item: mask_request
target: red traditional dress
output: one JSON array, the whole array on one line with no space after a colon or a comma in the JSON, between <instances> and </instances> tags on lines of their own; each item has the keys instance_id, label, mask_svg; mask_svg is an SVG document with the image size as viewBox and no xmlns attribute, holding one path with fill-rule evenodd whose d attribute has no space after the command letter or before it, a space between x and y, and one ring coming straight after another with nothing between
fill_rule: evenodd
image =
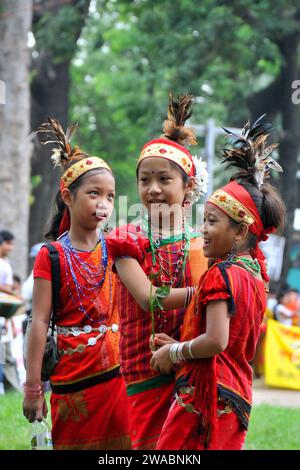
<instances>
[{"instance_id":1,"label":"red traditional dress","mask_svg":"<svg viewBox=\"0 0 300 470\"><path fill-rule=\"evenodd\" d=\"M170 406L174 387L174 376L163 375L152 369L150 365L151 353L149 346L149 339L151 335L151 313L142 310L119 279L117 283L117 302L120 315L120 326L121 338L120 342L121 368L127 387L130 428L131 437L134 449L154 449ZM148 276L154 272L158 273L162 266L170 265L178 260L178 255L182 242L182 234L161 241L160 248L156 250L157 265L152 267L152 256L149 239L140 225L129 225L119 228L109 236L107 241L110 254L115 261L119 258L128 257L135 258ZM191 235L188 258L185 268L174 287L183 287L197 285L200 277L207 267L207 262L203 255L202 248L202 240L197 232ZM155 314L155 332L163 332L178 339L184 316L184 309L175 309ZM152 282L157 286L164 285L159 274Z\"/></svg>"},{"instance_id":2,"label":"red traditional dress","mask_svg":"<svg viewBox=\"0 0 300 470\"><path fill-rule=\"evenodd\" d=\"M176 383L177 394L162 430L157 449L162 450L181 449L198 450L205 449L241 449L245 439L252 401L252 370L250 363L254 356L266 303L265 287L263 282L248 271L245 265L225 261L217 263L202 276L198 290L185 316L181 340L186 341L206 332L206 307L209 301L222 300L228 301L230 318L230 329L228 346L223 352L212 358L187 361L177 372Z\"/></svg>"},{"instance_id":3,"label":"red traditional dress","mask_svg":"<svg viewBox=\"0 0 300 470\"><path fill-rule=\"evenodd\" d=\"M60 354L60 359L51 378L51 401L52 435L55 449L92 449L96 450L125 449L131 448L128 430L127 399L124 381L119 372L119 349L118 314L115 302L115 277L111 269L111 262L109 258L103 285L91 296L78 295L78 290L85 281L82 265L89 266L101 266L102 250L100 243L90 252L76 250L77 265L71 265L79 285L70 274L70 266L62 242L57 240L54 244L59 253L60 269L60 306L57 319L58 335L58 347ZM34 268L34 277L51 280L51 266L48 250L43 247L37 256Z\"/></svg>"}]
</instances>

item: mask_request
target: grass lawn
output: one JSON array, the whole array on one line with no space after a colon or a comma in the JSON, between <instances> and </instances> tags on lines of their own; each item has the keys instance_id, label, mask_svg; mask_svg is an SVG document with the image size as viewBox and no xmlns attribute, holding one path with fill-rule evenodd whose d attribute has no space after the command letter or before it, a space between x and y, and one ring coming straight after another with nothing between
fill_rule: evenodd
<instances>
[{"instance_id":1,"label":"grass lawn","mask_svg":"<svg viewBox=\"0 0 300 470\"><path fill-rule=\"evenodd\" d=\"M246 442L245 446L246 450L300 450L300 408L292 408L273 406L264 404L264 405L255 406L252 410Z\"/></svg>"},{"instance_id":2,"label":"grass lawn","mask_svg":"<svg viewBox=\"0 0 300 470\"><path fill-rule=\"evenodd\" d=\"M10 392L5 395L0 397L0 450L30 450L31 425L23 415L22 407L23 395L17 392ZM50 424L50 416L49 393L47 393L48 415L47 420Z\"/></svg>"},{"instance_id":3,"label":"grass lawn","mask_svg":"<svg viewBox=\"0 0 300 470\"><path fill-rule=\"evenodd\" d=\"M300 450L300 408L287 408L265 405L261 405L253 408L251 415L250 424L245 447L248 450ZM0 450L25 450L30 448L30 425L23 416L22 411L22 395L15 392L11 392L4 396L0 396ZM50 414L48 413L48 423ZM47 394L48 399L50 394Z\"/></svg>"}]
</instances>

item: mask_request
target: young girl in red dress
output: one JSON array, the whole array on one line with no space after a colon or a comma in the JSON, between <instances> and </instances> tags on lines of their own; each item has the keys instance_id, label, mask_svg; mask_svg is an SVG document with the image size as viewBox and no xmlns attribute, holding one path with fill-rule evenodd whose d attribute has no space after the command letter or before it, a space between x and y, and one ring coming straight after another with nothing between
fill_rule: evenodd
<instances>
[{"instance_id":1,"label":"young girl in red dress","mask_svg":"<svg viewBox=\"0 0 300 470\"><path fill-rule=\"evenodd\" d=\"M48 123L42 125L39 131L46 134L49 140L58 144L52 157L56 163L62 166L64 171L60 181L60 189L56 199L58 211L54 218L48 235L59 254L60 274L59 308L57 316L57 341L60 358L50 379L52 391L51 398L52 437L55 449L131 449L128 426L125 383L119 372L119 347L118 317L115 301L115 276L112 272L104 234L96 228L109 218L113 210L115 191L115 181L111 169L101 158L88 156L77 147L71 148L69 142L74 127L68 129L66 137L58 121L50 118ZM34 267L33 316L28 345L26 382L24 388L23 413L29 421L40 420L48 414L41 379L41 367L52 304L52 282L51 265L48 250L44 246L37 256Z\"/></svg>"},{"instance_id":2,"label":"young girl in red dress","mask_svg":"<svg viewBox=\"0 0 300 470\"><path fill-rule=\"evenodd\" d=\"M149 215L136 223L118 228L108 239L109 250L114 259L119 278L117 293L121 336L120 346L122 371L127 387L131 439L134 449L154 449L169 408L174 384L174 376L164 375L150 367L151 352L149 342L150 331L163 332L178 338L184 315L185 307L189 302L192 293L207 265L202 250L202 240L200 233L192 231L186 219L185 207L196 201L205 188L206 169L203 164L189 152L185 145L195 142L194 133L184 126L184 122L191 114L189 110L192 100L191 95L184 95L177 101L170 96L168 119L164 124L164 137L145 143L137 164L137 176L139 196ZM162 302L164 309L156 311L153 326L149 310L150 279L154 286L151 293L154 297L159 286L167 286L171 288L171 294Z\"/></svg>"},{"instance_id":3,"label":"young girl in red dress","mask_svg":"<svg viewBox=\"0 0 300 470\"><path fill-rule=\"evenodd\" d=\"M204 219L204 253L207 258L214 258L215 262L201 278L197 291L185 316L180 343L164 335L157 335L154 341L160 348L154 352L151 363L154 368L169 373L174 363L179 365L176 377L176 396L162 430L157 449L219 449L241 449L245 439L251 408L252 392L252 371L250 363L253 358L266 305L265 284L268 280L262 253L258 245L259 241L267 239L267 235L283 225L285 209L282 200L272 187L264 182L265 173L269 168L282 169L270 156L274 146L265 147L269 125L263 124L261 118L251 126L247 123L242 136L233 136L233 147L224 152L225 161L241 169L230 183L215 192L206 203Z\"/></svg>"}]
</instances>

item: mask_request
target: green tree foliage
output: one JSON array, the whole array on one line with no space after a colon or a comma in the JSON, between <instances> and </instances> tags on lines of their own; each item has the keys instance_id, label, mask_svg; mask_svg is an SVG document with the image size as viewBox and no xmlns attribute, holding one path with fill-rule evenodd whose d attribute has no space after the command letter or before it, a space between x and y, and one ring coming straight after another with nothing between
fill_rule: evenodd
<instances>
[{"instance_id":1,"label":"green tree foliage","mask_svg":"<svg viewBox=\"0 0 300 470\"><path fill-rule=\"evenodd\" d=\"M83 146L92 153L101 155L111 162L116 173L119 194L129 194L131 201L136 197L133 183L135 176L135 162L141 148L147 140L160 135L163 119L165 118L169 90L178 93L189 91L197 97L192 122L205 123L212 115L220 125L240 125L250 117L245 101L251 94L270 83L279 70L281 58L277 48L270 39L254 29L230 9L228 3L211 0L196 2L189 0L153 0L127 1L95 1L90 17L79 42L77 55L72 67L72 117L80 123L79 138ZM194 150L201 153L204 139L199 138L199 148ZM224 139L219 138L218 148L224 145Z\"/></svg>"}]
</instances>

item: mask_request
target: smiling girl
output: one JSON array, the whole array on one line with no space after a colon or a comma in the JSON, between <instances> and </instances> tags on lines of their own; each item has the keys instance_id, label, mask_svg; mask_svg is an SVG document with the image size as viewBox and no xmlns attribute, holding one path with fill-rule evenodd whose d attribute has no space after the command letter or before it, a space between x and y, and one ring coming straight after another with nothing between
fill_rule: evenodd
<instances>
[{"instance_id":1,"label":"smiling girl","mask_svg":"<svg viewBox=\"0 0 300 470\"><path fill-rule=\"evenodd\" d=\"M128 426L125 384L119 372L119 349L118 316L115 303L115 276L112 272L104 235L97 227L105 223L114 210L115 182L111 169L101 158L88 156L77 147L72 149L69 143L74 126L68 129L66 137L58 121L50 118L48 123L42 125L39 131L49 136L43 143L54 142L58 145L52 158L65 169L60 180L60 189L56 199L57 209L48 234L59 255L60 275L59 308L57 316L57 340L60 359L50 379L52 392L51 397L52 438L55 449L92 449L96 450L127 449L131 447L128 431ZM37 256L34 267L33 317L28 346L26 382L24 386L25 396L23 406L24 414L29 421L40 420L48 414L41 379L41 368L52 305L52 283L51 264L48 250L44 246Z\"/></svg>"},{"instance_id":2,"label":"smiling girl","mask_svg":"<svg viewBox=\"0 0 300 470\"><path fill-rule=\"evenodd\" d=\"M157 449L179 449L199 450L203 449L234 450L241 449L245 439L251 408L252 394L252 370L250 364L253 358L266 305L265 284L268 280L263 257L258 245L259 241L268 239L268 234L283 226L285 212L284 205L280 197L272 187L264 182L264 177L269 168L281 169L270 156L274 146L265 147L269 125L261 123L261 118L251 126L247 124L241 136L234 136L233 148L225 150L225 161L239 168L239 172L230 183L215 192L205 205L204 224L204 253L207 258L214 258L215 262L201 278L197 292L185 316L180 343L162 333L156 336L156 345L162 346L153 355L151 364L168 374L175 363L179 365L176 380L176 396L162 430Z\"/></svg>"},{"instance_id":3,"label":"smiling girl","mask_svg":"<svg viewBox=\"0 0 300 470\"><path fill-rule=\"evenodd\" d=\"M206 263L202 251L202 240L200 234L191 230L186 219L185 207L196 201L205 188L204 177L206 171L199 161L191 155L185 145L196 142L193 132L184 126L185 121L191 114L189 109L192 102L191 95L184 95L177 101L170 96L168 118L164 126L164 137L147 142L142 150L137 165L137 177L139 197L148 215L140 221L117 229L108 239L108 245L119 275L118 298L121 338L120 347L122 372L126 381L129 406L130 432L134 449L154 449L168 411L174 385L174 376L163 375L159 370L153 370L150 366L151 353L149 339L152 328L157 332L164 332L178 338L186 307L191 299L193 288L206 268ZM171 288L171 294L162 301L164 310L156 310L153 326L149 309L149 291L150 279L154 286L151 292L155 293L158 286L167 286Z\"/></svg>"}]
</instances>

